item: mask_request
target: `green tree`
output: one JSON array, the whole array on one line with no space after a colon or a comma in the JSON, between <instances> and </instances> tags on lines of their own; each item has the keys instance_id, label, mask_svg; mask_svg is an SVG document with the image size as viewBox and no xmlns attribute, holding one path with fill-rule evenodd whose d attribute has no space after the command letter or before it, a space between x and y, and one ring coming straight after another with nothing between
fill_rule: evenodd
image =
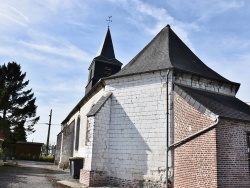
<instances>
[{"instance_id":1,"label":"green tree","mask_svg":"<svg viewBox=\"0 0 250 188\"><path fill-rule=\"evenodd\" d=\"M34 98L34 93L32 93L32 89L25 90L29 83L29 81L25 81L26 73L22 73L20 65L14 62L10 62L6 65L0 65L0 125L4 132L6 142L26 141L27 133L31 133L35 132L34 126L40 118L36 116L37 107L35 104L36 98Z\"/></svg>"}]
</instances>

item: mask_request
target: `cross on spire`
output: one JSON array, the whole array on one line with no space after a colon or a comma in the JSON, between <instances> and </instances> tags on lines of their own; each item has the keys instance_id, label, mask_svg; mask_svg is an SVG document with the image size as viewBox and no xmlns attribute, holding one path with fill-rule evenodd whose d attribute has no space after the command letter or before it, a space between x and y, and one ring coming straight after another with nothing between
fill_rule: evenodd
<instances>
[{"instance_id":1,"label":"cross on spire","mask_svg":"<svg viewBox=\"0 0 250 188\"><path fill-rule=\"evenodd\" d=\"M112 16L108 16L108 19L105 21L108 21L108 28L111 21L112 23L111 17L112 19Z\"/></svg>"}]
</instances>

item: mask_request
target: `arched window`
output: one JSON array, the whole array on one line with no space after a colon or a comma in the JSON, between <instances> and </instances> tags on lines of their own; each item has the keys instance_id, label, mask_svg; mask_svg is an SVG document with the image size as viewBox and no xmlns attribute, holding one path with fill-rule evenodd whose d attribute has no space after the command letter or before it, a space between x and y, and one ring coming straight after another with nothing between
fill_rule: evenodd
<instances>
[{"instance_id":1,"label":"arched window","mask_svg":"<svg viewBox=\"0 0 250 188\"><path fill-rule=\"evenodd\" d=\"M80 116L78 116L77 120L76 129L76 133L75 146L75 150L78 150L79 148L79 141L80 127Z\"/></svg>"}]
</instances>

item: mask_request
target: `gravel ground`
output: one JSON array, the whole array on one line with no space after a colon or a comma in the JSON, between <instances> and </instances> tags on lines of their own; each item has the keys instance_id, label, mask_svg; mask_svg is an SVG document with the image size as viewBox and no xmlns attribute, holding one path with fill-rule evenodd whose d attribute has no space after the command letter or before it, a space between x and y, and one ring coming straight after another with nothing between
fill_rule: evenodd
<instances>
[{"instance_id":1,"label":"gravel ground","mask_svg":"<svg viewBox=\"0 0 250 188\"><path fill-rule=\"evenodd\" d=\"M69 169L63 171L63 170L57 168L57 166L56 166L51 163L32 161L18 161L18 166L0 166L0 187L3 188L65 188L69 186L67 186L59 184L56 182L62 180L71 182L80 187L81 187L81 185L78 180L73 179L69 174Z\"/></svg>"}]
</instances>

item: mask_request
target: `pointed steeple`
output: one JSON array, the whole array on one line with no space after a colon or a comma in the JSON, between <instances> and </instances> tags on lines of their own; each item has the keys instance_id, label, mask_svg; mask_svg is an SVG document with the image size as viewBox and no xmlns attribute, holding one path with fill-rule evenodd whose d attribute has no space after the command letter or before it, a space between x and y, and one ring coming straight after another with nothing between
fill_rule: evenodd
<instances>
[{"instance_id":1,"label":"pointed steeple","mask_svg":"<svg viewBox=\"0 0 250 188\"><path fill-rule=\"evenodd\" d=\"M109 26L103 40L103 41L100 46L96 57L93 60L89 68L89 78L88 83L85 89L85 94L89 92L93 86L97 83L99 79L110 76L116 73L121 70L122 63L118 60L115 57L115 55L112 40L110 31Z\"/></svg>"},{"instance_id":2,"label":"pointed steeple","mask_svg":"<svg viewBox=\"0 0 250 188\"><path fill-rule=\"evenodd\" d=\"M112 39L109 27L108 27L107 31L100 46L96 56L94 59L95 60L105 61L110 63L119 65L120 66L123 64L115 58L115 55L113 45Z\"/></svg>"},{"instance_id":3,"label":"pointed steeple","mask_svg":"<svg viewBox=\"0 0 250 188\"><path fill-rule=\"evenodd\" d=\"M114 52L112 40L109 27L108 27L107 31L102 43L101 44L97 53L97 57L100 56L101 56L107 59L113 59L115 58L115 54Z\"/></svg>"}]
</instances>

